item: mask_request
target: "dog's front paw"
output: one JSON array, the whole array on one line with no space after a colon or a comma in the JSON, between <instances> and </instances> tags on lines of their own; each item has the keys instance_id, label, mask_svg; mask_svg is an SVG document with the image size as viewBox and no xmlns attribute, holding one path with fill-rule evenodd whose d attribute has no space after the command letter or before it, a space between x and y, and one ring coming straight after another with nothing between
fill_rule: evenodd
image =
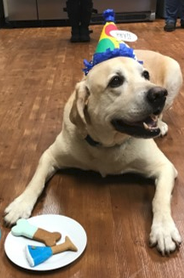
<instances>
[{"instance_id":1,"label":"dog's front paw","mask_svg":"<svg viewBox=\"0 0 184 278\"><path fill-rule=\"evenodd\" d=\"M181 237L177 229L173 220L171 218L169 221L165 219L162 221L160 221L156 223L153 223L151 230L150 237L150 246L156 246L159 252L164 256L164 255L168 255L174 251L176 250L176 248L180 246L181 242Z\"/></svg>"},{"instance_id":2,"label":"dog's front paw","mask_svg":"<svg viewBox=\"0 0 184 278\"><path fill-rule=\"evenodd\" d=\"M4 219L6 224L8 225L12 225L12 224L16 223L16 221L20 218L29 218L29 217L31 214L33 207L33 206L29 201L28 199L22 196L20 196L14 200L5 210L5 215Z\"/></svg>"},{"instance_id":3,"label":"dog's front paw","mask_svg":"<svg viewBox=\"0 0 184 278\"><path fill-rule=\"evenodd\" d=\"M159 119L158 125L160 129L160 136L162 136L162 137L166 135L168 131L168 125L164 122L160 120Z\"/></svg>"}]
</instances>

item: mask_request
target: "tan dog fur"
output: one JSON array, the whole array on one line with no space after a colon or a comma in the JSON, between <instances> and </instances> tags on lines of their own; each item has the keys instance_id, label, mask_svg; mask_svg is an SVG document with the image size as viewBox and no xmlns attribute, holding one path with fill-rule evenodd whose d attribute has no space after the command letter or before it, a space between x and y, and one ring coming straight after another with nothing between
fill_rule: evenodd
<instances>
[{"instance_id":1,"label":"tan dog fur","mask_svg":"<svg viewBox=\"0 0 184 278\"><path fill-rule=\"evenodd\" d=\"M114 117L121 117L128 122L138 121L151 112L145 96L146 92L158 85L167 89L168 93L165 108L170 107L182 84L182 77L180 68L177 62L170 58L151 51L145 51L138 50L136 53L138 59L144 61L143 66L132 58L114 58L95 66L83 80L77 84L74 92L69 99L65 107L64 112L62 131L57 137L55 142L45 151L41 157L36 171L32 179L24 192L11 203L5 210L5 221L10 224L14 223L20 218L28 218L31 214L32 210L48 179L60 168L75 167L87 170L92 170L100 172L103 177L109 174L120 174L128 172L140 173L147 177L151 177L155 179L156 189L153 201L153 221L150 236L150 241L151 245L156 245L159 251L163 254L169 253L175 250L177 245L181 243L181 238L172 218L171 213L170 201L175 179L177 175L177 171L173 165L158 148L153 139L138 138L119 132L112 125L110 120ZM108 87L109 81L117 72L121 74L126 81L120 86L115 88ZM97 146L92 146L84 139L88 135L101 144ZM167 132L167 125L160 120L158 121L162 136ZM148 69L151 78L150 81L145 79L142 75L144 68Z\"/></svg>"}]
</instances>

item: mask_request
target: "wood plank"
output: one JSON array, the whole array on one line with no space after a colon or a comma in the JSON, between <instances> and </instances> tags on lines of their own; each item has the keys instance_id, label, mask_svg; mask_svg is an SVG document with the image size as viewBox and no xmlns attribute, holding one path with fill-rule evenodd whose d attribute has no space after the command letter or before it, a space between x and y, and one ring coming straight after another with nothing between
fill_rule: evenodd
<instances>
[{"instance_id":1,"label":"wood plank","mask_svg":"<svg viewBox=\"0 0 184 278\"><path fill-rule=\"evenodd\" d=\"M3 244L9 230L3 224L3 213L5 208L13 198L23 191L34 172L40 155L54 140L61 128L63 107L75 85L82 77L83 59L91 59L97 44L103 26L92 26L93 31L91 42L74 44L69 43L70 33L70 27L17 29L0 29L0 152L1 156L0 167L1 171L0 180L0 227L2 231L2 238L0 242L0 276L7 278L28 278L33 276L32 272L23 270L10 262L5 255ZM51 179L35 207L33 215L48 213L64 214L77 220L84 226L88 237L88 245L83 255L75 262L68 266L58 270L47 273L34 273L35 277L42 277L85 278L153 278L157 277L184 278L184 250L182 245L179 251L168 257L161 257L155 249L150 249L148 242L152 217L151 204L154 193L153 181L134 175L101 178L97 173L74 170L61 171ZM184 214L184 143L183 139L184 127L184 92L183 87L181 93L171 109L165 114L164 118L169 125L169 132L167 136L156 140L159 146L175 165L179 172L172 198L172 206L173 216L183 238L184 238L184 228L183 224ZM180 64L183 72L184 66L183 51L184 47L183 30L178 28L172 33L163 32L164 20L158 20L154 22L140 23L118 24L119 29L128 30L137 34L139 39L129 45L134 48L148 49L160 52L176 59Z\"/></svg>"}]
</instances>

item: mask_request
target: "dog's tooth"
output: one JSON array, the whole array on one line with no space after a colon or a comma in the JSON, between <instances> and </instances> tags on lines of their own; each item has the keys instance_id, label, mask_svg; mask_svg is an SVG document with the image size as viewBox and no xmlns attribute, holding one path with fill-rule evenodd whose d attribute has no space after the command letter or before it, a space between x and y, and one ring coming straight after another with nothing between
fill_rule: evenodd
<instances>
[{"instance_id":1,"label":"dog's tooth","mask_svg":"<svg viewBox=\"0 0 184 278\"><path fill-rule=\"evenodd\" d=\"M144 128L148 130L149 128L149 127L144 121L143 124Z\"/></svg>"},{"instance_id":2,"label":"dog's tooth","mask_svg":"<svg viewBox=\"0 0 184 278\"><path fill-rule=\"evenodd\" d=\"M154 115L151 115L151 117L153 121L157 121L158 120L158 116Z\"/></svg>"}]
</instances>

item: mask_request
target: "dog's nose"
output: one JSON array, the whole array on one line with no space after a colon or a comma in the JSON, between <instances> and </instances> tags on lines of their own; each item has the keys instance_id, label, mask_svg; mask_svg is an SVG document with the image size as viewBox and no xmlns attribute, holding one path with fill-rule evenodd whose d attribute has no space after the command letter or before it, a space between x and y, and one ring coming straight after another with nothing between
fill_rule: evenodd
<instances>
[{"instance_id":1,"label":"dog's nose","mask_svg":"<svg viewBox=\"0 0 184 278\"><path fill-rule=\"evenodd\" d=\"M152 107L154 111L155 114L159 114L163 108L165 103L166 97L168 93L166 89L158 86L151 88L147 93L147 99L149 103Z\"/></svg>"}]
</instances>

